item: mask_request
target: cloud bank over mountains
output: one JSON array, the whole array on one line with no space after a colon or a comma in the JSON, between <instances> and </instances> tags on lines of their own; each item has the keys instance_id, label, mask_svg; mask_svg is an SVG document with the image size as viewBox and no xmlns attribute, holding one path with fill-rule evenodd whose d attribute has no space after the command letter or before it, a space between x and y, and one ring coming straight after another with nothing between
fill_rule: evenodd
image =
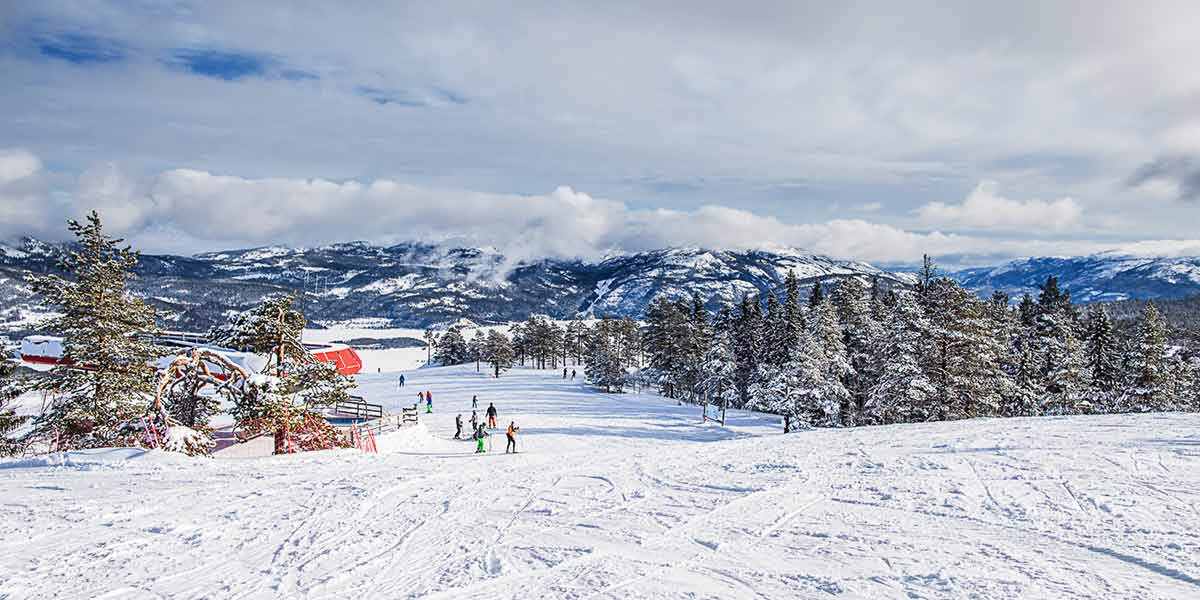
<instances>
[{"instance_id":1,"label":"cloud bank over mountains","mask_svg":"<svg viewBox=\"0 0 1200 600\"><path fill-rule=\"evenodd\" d=\"M33 236L62 239L65 220L99 209L112 231L151 251L180 252L271 244L306 246L361 239L377 243L424 240L496 247L515 260L546 257L595 259L614 252L634 252L672 246L754 249L801 248L836 257L878 262L913 262L924 253L940 256L999 256L1035 252L1043 254L1088 253L1114 248L1112 244L985 237L932 230L914 231L861 219L836 219L815 223L787 223L775 217L728 206L706 205L690 210L640 209L563 186L543 194L501 194L423 186L386 179L372 181L274 178L252 179L188 169L174 169L143 177L131 176L110 163L86 170L75 181L70 193L52 189L65 178L45 170L37 156L22 150L0 150L0 205L4 211L0 237ZM929 203L917 211L918 222L985 229L1038 228L1054 231L1077 226L1081 209L1068 198L1051 202L1010 200L999 195L994 182L983 182L960 203ZM1160 242L1141 246L1162 253L1196 244Z\"/></svg>"}]
</instances>

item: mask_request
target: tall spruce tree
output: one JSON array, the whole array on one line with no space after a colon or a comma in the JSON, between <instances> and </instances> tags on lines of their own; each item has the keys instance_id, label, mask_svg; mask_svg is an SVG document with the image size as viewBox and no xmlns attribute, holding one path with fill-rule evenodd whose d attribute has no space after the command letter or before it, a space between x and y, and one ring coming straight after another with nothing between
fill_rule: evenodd
<instances>
[{"instance_id":1,"label":"tall spruce tree","mask_svg":"<svg viewBox=\"0 0 1200 600\"><path fill-rule=\"evenodd\" d=\"M751 390L761 360L762 336L761 316L757 300L748 296L743 296L734 319L733 328L733 349L737 365L736 370L736 383L739 399L737 407L745 406L751 399Z\"/></svg>"},{"instance_id":2,"label":"tall spruce tree","mask_svg":"<svg viewBox=\"0 0 1200 600\"><path fill-rule=\"evenodd\" d=\"M857 424L862 415L869 391L876 381L881 365L872 360L873 346L879 341L880 333L879 325L874 318L871 308L870 291L862 280L852 277L842 281L830 296L843 332L843 340L854 377L849 378L845 384L851 395L852 401L843 413L847 426Z\"/></svg>"},{"instance_id":3,"label":"tall spruce tree","mask_svg":"<svg viewBox=\"0 0 1200 600\"><path fill-rule=\"evenodd\" d=\"M434 356L434 361L443 366L464 364L471 360L467 341L462 334L461 327L453 325L439 338Z\"/></svg>"},{"instance_id":4,"label":"tall spruce tree","mask_svg":"<svg viewBox=\"0 0 1200 600\"><path fill-rule=\"evenodd\" d=\"M1131 361L1132 383L1122 403L1125 410L1131 412L1144 412L1168 410L1174 403L1168 381L1167 364L1167 335L1165 325L1157 308L1153 302L1148 302L1143 311L1139 325L1136 344Z\"/></svg>"},{"instance_id":5,"label":"tall spruce tree","mask_svg":"<svg viewBox=\"0 0 1200 600\"><path fill-rule=\"evenodd\" d=\"M888 312L882 335L874 346L870 360L879 367L879 375L868 391L864 414L860 422L878 424L927 421L933 416L929 402L935 391L922 369L922 341L929 327L925 316L913 293L903 292L897 295L895 306Z\"/></svg>"},{"instance_id":6,"label":"tall spruce tree","mask_svg":"<svg viewBox=\"0 0 1200 600\"><path fill-rule=\"evenodd\" d=\"M1111 320L1106 310L1100 304L1093 304L1087 311L1084 339L1086 346L1086 356L1087 370L1094 398L1093 403L1104 405L1111 404L1111 400L1103 400L1112 397L1122 382L1120 351Z\"/></svg>"},{"instance_id":7,"label":"tall spruce tree","mask_svg":"<svg viewBox=\"0 0 1200 600\"><path fill-rule=\"evenodd\" d=\"M57 440L58 449L134 445L140 440L136 429L129 426L146 413L154 392L156 370L152 363L163 353L147 337L156 332L154 309L128 292L127 284L140 255L120 240L105 234L99 214L93 210L82 223L70 220L68 227L77 242L57 264L66 275L31 275L28 282L46 305L56 307L62 315L48 322L46 327L64 338L62 359L42 385L46 389L59 391L46 411L34 420L34 434L46 440Z\"/></svg>"},{"instance_id":8,"label":"tall spruce tree","mask_svg":"<svg viewBox=\"0 0 1200 600\"><path fill-rule=\"evenodd\" d=\"M820 417L815 415L808 423L834 426L853 424L857 415L846 413L856 413L853 396L845 384L855 373L846 349L843 332L833 303L827 298L810 315L807 339L802 340L808 347L801 350L807 354L800 361L801 365L808 367L819 377L807 380L809 388L819 404ZM822 420L828 416L828 423Z\"/></svg>"}]
</instances>

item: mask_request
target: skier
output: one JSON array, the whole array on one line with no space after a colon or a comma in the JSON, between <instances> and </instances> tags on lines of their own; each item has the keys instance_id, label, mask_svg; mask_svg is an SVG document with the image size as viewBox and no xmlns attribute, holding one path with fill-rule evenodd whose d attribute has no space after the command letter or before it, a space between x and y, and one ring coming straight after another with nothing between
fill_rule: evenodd
<instances>
[{"instance_id":1,"label":"skier","mask_svg":"<svg viewBox=\"0 0 1200 600\"><path fill-rule=\"evenodd\" d=\"M472 415L470 420L472 432L478 429L479 421L478 422L477 412L473 410Z\"/></svg>"},{"instance_id":2,"label":"skier","mask_svg":"<svg viewBox=\"0 0 1200 600\"><path fill-rule=\"evenodd\" d=\"M509 448L511 447L513 453L517 453L515 435L521 428L515 426L515 422L510 422L507 432L507 437L506 454L509 453Z\"/></svg>"},{"instance_id":3,"label":"skier","mask_svg":"<svg viewBox=\"0 0 1200 600\"><path fill-rule=\"evenodd\" d=\"M571 371L571 379L573 380L576 376L576 371L577 370L573 369Z\"/></svg>"},{"instance_id":4,"label":"skier","mask_svg":"<svg viewBox=\"0 0 1200 600\"><path fill-rule=\"evenodd\" d=\"M426 402L427 414L432 414L432 393L426 390L425 394Z\"/></svg>"},{"instance_id":5,"label":"skier","mask_svg":"<svg viewBox=\"0 0 1200 600\"><path fill-rule=\"evenodd\" d=\"M463 424L462 417L461 413L456 416L456 432L453 438L457 440L461 439L462 429Z\"/></svg>"},{"instance_id":6,"label":"skier","mask_svg":"<svg viewBox=\"0 0 1200 600\"><path fill-rule=\"evenodd\" d=\"M484 446L484 438L490 435L485 430L482 424L475 430L473 438L476 440L477 445L475 453L485 453Z\"/></svg>"},{"instance_id":7,"label":"skier","mask_svg":"<svg viewBox=\"0 0 1200 600\"><path fill-rule=\"evenodd\" d=\"M564 366L563 375L563 379L566 380L567 378L568 373L568 369L565 367Z\"/></svg>"},{"instance_id":8,"label":"skier","mask_svg":"<svg viewBox=\"0 0 1200 600\"><path fill-rule=\"evenodd\" d=\"M477 395L473 395L472 400L472 409L476 409L477 407Z\"/></svg>"},{"instance_id":9,"label":"skier","mask_svg":"<svg viewBox=\"0 0 1200 600\"><path fill-rule=\"evenodd\" d=\"M494 406L494 403L489 403L489 407L487 408L486 412L488 427L494 429L496 426L496 420L497 412Z\"/></svg>"},{"instance_id":10,"label":"skier","mask_svg":"<svg viewBox=\"0 0 1200 600\"><path fill-rule=\"evenodd\" d=\"M405 384L405 375L401 374L398 379L398 386L399 388L403 388Z\"/></svg>"},{"instance_id":11,"label":"skier","mask_svg":"<svg viewBox=\"0 0 1200 600\"><path fill-rule=\"evenodd\" d=\"M424 394L422 391L418 391L418 401L414 408L419 407L420 404L424 403L425 399Z\"/></svg>"}]
</instances>

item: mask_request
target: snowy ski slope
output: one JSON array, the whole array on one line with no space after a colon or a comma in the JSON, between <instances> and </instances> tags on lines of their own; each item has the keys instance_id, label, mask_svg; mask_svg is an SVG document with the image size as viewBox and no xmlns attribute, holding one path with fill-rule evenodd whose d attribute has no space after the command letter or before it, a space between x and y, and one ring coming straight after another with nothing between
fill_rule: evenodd
<instances>
[{"instance_id":1,"label":"snowy ski slope","mask_svg":"<svg viewBox=\"0 0 1200 600\"><path fill-rule=\"evenodd\" d=\"M825 598L1200 598L1200 415L1175 414L996 420L818 431L781 436L773 420L739 412L727 428L699 424L697 410L651 396L597 394L553 371L515 371L496 381L456 367L410 371L404 392L396 392L394 374L360 376L366 397L393 405L413 402L418 389L433 389L435 414L419 427L384 437L379 456L346 451L243 460L206 460L122 450L0 463L0 598ZM470 395L497 402L503 425L514 418L521 427L522 454L505 457L499 429L490 455L471 455L472 442L451 440L453 414L469 411Z\"/></svg>"}]
</instances>

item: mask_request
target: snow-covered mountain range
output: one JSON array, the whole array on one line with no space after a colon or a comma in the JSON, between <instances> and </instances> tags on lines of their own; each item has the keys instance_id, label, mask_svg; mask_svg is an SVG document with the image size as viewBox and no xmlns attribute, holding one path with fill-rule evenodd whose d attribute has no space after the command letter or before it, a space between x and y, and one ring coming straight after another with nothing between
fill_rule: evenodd
<instances>
[{"instance_id":1,"label":"snow-covered mountain range","mask_svg":"<svg viewBox=\"0 0 1200 600\"><path fill-rule=\"evenodd\" d=\"M1088 302L1135 299L1179 298L1200 294L1200 257L1141 257L1110 253L1078 257L1046 257L1015 260L998 266L969 269L952 274L960 283L982 295L987 295L996 290L1002 291L1015 298L1025 293L1036 296L1039 284L1044 283L1049 275L1057 276L1060 286L1069 289L1075 302Z\"/></svg>"},{"instance_id":2,"label":"snow-covered mountain range","mask_svg":"<svg viewBox=\"0 0 1200 600\"><path fill-rule=\"evenodd\" d=\"M656 295L682 296L697 291L715 309L720 302L735 302L744 294L781 290L786 272L795 271L806 288L816 281L831 283L849 276L876 278L885 285L912 285L912 274L886 271L861 262L842 261L801 251L731 251L677 248L614 256L595 261L548 259L513 263L497 250L419 243L378 246L359 241L311 248L265 247L186 256L143 255L134 286L180 328L203 329L224 319L226 312L248 307L267 294L285 291L300 294L304 311L318 324L356 320L378 326L422 327L467 318L483 323L519 320L534 312L562 318L610 315L639 317ZM1200 257L1142 258L1110 254L1071 258L1029 258L994 267L970 269L951 274L967 287L985 296L998 289L1015 297L1026 292L1037 294L1037 286L1052 274L1081 302L1138 298L1176 298L1200 294ZM31 239L0 246L0 326L19 330L38 309L22 280L24 271L51 271L63 247Z\"/></svg>"},{"instance_id":3,"label":"snow-covered mountain range","mask_svg":"<svg viewBox=\"0 0 1200 600\"><path fill-rule=\"evenodd\" d=\"M661 294L677 297L699 292L711 307L738 300L743 294L782 290L784 276L793 270L807 288L817 281L831 283L851 275L878 279L885 285L911 285L912 275L887 272L864 263L837 260L798 251L724 251L689 248L666 249L611 257L597 261L547 259L513 264L496 250L413 243L385 246L355 242L303 249L268 247L185 256L143 255L133 287L150 300L180 328L203 329L223 319L226 312L247 307L269 293L289 291L301 294L303 309L315 322L366 321L376 325L424 326L468 318L480 322L502 322L522 319L533 312L563 318L609 315L640 317L651 299ZM34 308L29 292L21 280L23 271L51 271L62 247L30 239L0 248L0 321L13 322Z\"/></svg>"}]
</instances>

